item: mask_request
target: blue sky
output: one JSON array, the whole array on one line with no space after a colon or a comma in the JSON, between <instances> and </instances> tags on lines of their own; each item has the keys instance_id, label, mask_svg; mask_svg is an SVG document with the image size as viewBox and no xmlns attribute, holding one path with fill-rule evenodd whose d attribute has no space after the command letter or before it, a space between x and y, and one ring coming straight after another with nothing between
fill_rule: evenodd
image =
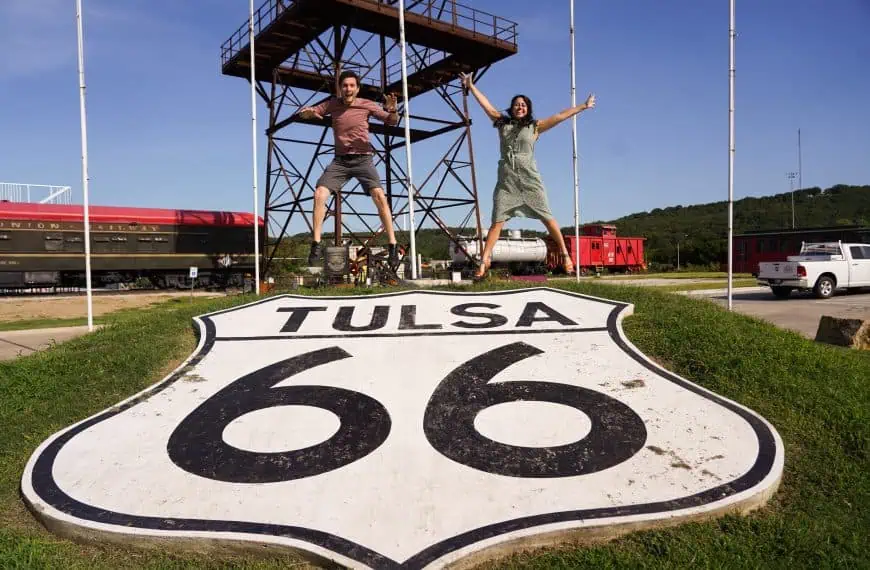
<instances>
[{"instance_id":1,"label":"blue sky","mask_svg":"<svg viewBox=\"0 0 870 570\"><path fill-rule=\"evenodd\" d=\"M91 202L97 204L251 211L250 91L247 81L220 75L220 46L247 17L248 1L84 0ZM728 0L576 0L577 102L594 91L598 108L579 116L581 220L609 219L658 207L703 203L727 199L728 123ZM870 183L870 9L869 0L741 0L737 2L735 199L788 191L787 171L797 170L797 129L802 131L804 187ZM80 131L74 0L1 0L0 5L0 181L70 185L81 202ZM567 1L464 0L465 4L517 21L520 53L494 66L477 85L501 109L513 94L523 92L532 98L538 118L563 110L571 101ZM562 226L573 224L570 120L540 139L536 153L554 213ZM472 102L473 133L483 221L488 222L497 160L497 137L479 107ZM437 153L421 144L414 154L415 179L423 175ZM541 229L540 223L519 219L507 226ZM260 172L265 168L265 138L259 142ZM264 105L259 106L259 127L265 127ZM429 103L422 101L412 112L426 110ZM266 181L260 174L261 198Z\"/></svg>"}]
</instances>

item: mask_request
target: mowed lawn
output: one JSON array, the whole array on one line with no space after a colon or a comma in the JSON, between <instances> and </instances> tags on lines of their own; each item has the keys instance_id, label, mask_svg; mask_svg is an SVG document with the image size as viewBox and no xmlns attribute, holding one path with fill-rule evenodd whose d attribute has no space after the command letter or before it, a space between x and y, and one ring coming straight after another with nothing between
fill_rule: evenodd
<instances>
[{"instance_id":1,"label":"mowed lawn","mask_svg":"<svg viewBox=\"0 0 870 570\"><path fill-rule=\"evenodd\" d=\"M753 409L775 425L786 446L785 472L778 492L766 507L745 517L734 516L657 531L642 531L604 544L584 547L567 546L522 554L483 566L495 568L857 568L870 566L870 464L867 457L870 428L870 354L812 343L795 334L723 309L709 302L641 287L614 287L599 283L560 283L563 289L634 303L634 315L624 321L624 330L632 342L662 365L692 381ZM212 553L197 555L170 552L166 549L143 550L68 541L46 532L25 508L18 491L25 462L40 443L56 431L108 407L163 378L195 349L196 339L191 317L252 300L251 296L213 300L183 300L120 316L102 330L24 359L0 363L0 569L70 568L75 569L158 568L283 568L302 565L294 556L246 557ZM491 283L466 288L472 291L523 286ZM311 294L350 294L354 291L332 289Z\"/></svg>"}]
</instances>

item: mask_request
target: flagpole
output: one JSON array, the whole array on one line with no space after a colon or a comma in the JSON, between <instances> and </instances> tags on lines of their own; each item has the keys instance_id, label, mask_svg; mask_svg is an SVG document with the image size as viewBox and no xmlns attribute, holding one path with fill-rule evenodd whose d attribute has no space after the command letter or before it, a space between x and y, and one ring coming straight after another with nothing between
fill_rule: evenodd
<instances>
[{"instance_id":1,"label":"flagpole","mask_svg":"<svg viewBox=\"0 0 870 570\"><path fill-rule=\"evenodd\" d=\"M253 209L254 213L253 220L254 242L255 288L256 295L260 295L260 256L258 228L258 194L257 157L257 130L256 107L256 87L254 21L254 0L250 0L249 7L250 12L249 27L250 65L252 133L253 190Z\"/></svg>"},{"instance_id":2,"label":"flagpole","mask_svg":"<svg viewBox=\"0 0 870 570\"><path fill-rule=\"evenodd\" d=\"M733 184L735 148L734 143L734 90L735 68L734 62L735 58L735 0L730 0L730 26L729 33L730 45L729 92L729 155L728 178L728 267L727 299L728 311L732 310L733 253Z\"/></svg>"},{"instance_id":3,"label":"flagpole","mask_svg":"<svg viewBox=\"0 0 870 570\"><path fill-rule=\"evenodd\" d=\"M580 221L579 206L578 164L577 149L577 119L576 114L572 116L572 153L574 196L575 241L572 255L575 259L573 260L575 265L576 280L579 284L580 278L580 264L579 253L580 249L579 232L579 225ZM573 108L576 104L575 73L574 17L574 0L570 0L570 47L571 51L570 55L571 69L571 107Z\"/></svg>"},{"instance_id":4,"label":"flagpole","mask_svg":"<svg viewBox=\"0 0 870 570\"><path fill-rule=\"evenodd\" d=\"M87 309L87 316L88 330L93 332L93 307L92 290L90 232L88 176L87 142L86 113L85 90L83 33L82 16L82 0L76 0L76 10L78 45L78 67L80 95L81 138L82 152L82 175L84 222L84 240L86 275Z\"/></svg>"},{"instance_id":5,"label":"flagpole","mask_svg":"<svg viewBox=\"0 0 870 570\"><path fill-rule=\"evenodd\" d=\"M399 15L403 96L404 100L404 113L405 145L408 179L409 220L411 267L411 280L417 280L417 262L415 242L414 197L415 196L413 181L409 114L409 103L407 83L406 50L404 9L404 0L399 0Z\"/></svg>"}]
</instances>

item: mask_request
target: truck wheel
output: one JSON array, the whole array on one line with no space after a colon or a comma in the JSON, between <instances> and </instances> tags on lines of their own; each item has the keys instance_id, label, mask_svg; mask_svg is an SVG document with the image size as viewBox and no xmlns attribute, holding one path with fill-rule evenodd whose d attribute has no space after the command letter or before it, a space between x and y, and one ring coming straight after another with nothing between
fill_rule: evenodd
<instances>
[{"instance_id":1,"label":"truck wheel","mask_svg":"<svg viewBox=\"0 0 870 570\"><path fill-rule=\"evenodd\" d=\"M834 280L829 276L822 276L817 281L813 290L816 297L822 299L833 297L835 286Z\"/></svg>"},{"instance_id":2,"label":"truck wheel","mask_svg":"<svg viewBox=\"0 0 870 570\"><path fill-rule=\"evenodd\" d=\"M771 288L772 292L776 297L781 298L787 298L790 296L792 289L791 287L777 286L772 286Z\"/></svg>"}]
</instances>

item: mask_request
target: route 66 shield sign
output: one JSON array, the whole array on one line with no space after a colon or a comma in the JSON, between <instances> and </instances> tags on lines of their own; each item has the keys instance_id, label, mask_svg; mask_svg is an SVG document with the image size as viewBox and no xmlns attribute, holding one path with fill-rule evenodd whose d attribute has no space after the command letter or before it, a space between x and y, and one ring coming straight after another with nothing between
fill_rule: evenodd
<instances>
[{"instance_id":1,"label":"route 66 shield sign","mask_svg":"<svg viewBox=\"0 0 870 570\"><path fill-rule=\"evenodd\" d=\"M290 548L306 556L361 568L434 568L507 554L518 548L634 529L758 507L774 493L783 469L783 445L774 428L756 413L663 370L641 354L623 335L620 322L632 306L545 287L486 293L418 291L368 296L328 297L278 296L195 319L202 334L195 354L169 377L144 392L52 436L34 452L22 477L23 496L44 524L65 535L109 536L133 541L250 543Z\"/></svg>"}]
</instances>

